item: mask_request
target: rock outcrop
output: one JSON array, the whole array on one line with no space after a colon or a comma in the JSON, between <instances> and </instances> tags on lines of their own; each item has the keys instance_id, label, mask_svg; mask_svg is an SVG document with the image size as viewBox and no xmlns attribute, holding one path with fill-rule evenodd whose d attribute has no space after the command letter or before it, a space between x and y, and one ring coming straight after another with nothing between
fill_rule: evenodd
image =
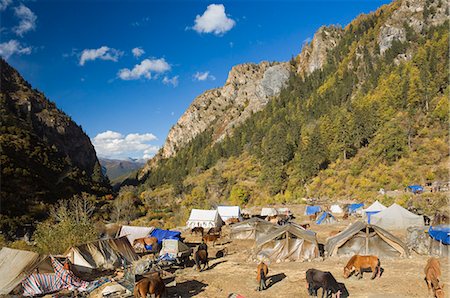
<instances>
[{"instance_id":1,"label":"rock outcrop","mask_svg":"<svg viewBox=\"0 0 450 298\"><path fill-rule=\"evenodd\" d=\"M449 19L448 10L448 2L443 0L403 0L396 4L399 6L386 21L381 28L378 38L378 43L381 55L391 47L394 40L405 42L407 38L407 27L411 28L414 32L419 33L430 27L437 26L442 24Z\"/></svg>"},{"instance_id":2,"label":"rock outcrop","mask_svg":"<svg viewBox=\"0 0 450 298\"><path fill-rule=\"evenodd\" d=\"M209 128L213 127L214 140L218 141L231 132L231 129L239 124L251 115L251 114L260 110L265 106L271 97L277 96L288 79L290 75L289 63L274 64L267 62L263 62L259 64L244 64L233 67L224 86L220 88L210 90L197 97L171 130L161 151L161 157L166 158L176 155L176 150L186 144L197 135Z\"/></svg>"},{"instance_id":3,"label":"rock outcrop","mask_svg":"<svg viewBox=\"0 0 450 298\"><path fill-rule=\"evenodd\" d=\"M336 47L343 33L343 29L339 27L335 26L328 26L330 27L323 26L315 33L313 38L309 44L305 44L300 54L296 57L297 65L297 73L304 77L310 74L317 69L321 69L326 62L327 56L329 51Z\"/></svg>"}]
</instances>

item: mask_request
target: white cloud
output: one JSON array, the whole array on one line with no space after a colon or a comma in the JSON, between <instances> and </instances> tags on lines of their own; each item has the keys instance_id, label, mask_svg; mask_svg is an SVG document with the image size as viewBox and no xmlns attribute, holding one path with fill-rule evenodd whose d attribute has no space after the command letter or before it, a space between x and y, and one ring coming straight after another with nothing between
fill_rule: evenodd
<instances>
[{"instance_id":1,"label":"white cloud","mask_svg":"<svg viewBox=\"0 0 450 298\"><path fill-rule=\"evenodd\" d=\"M120 51L113 48L110 48L106 46L103 46L97 49L84 49L81 54L79 63L82 67L87 61L93 60L92 61L97 59L104 60L108 60L112 61L117 62L119 57L124 53Z\"/></svg>"},{"instance_id":2,"label":"white cloud","mask_svg":"<svg viewBox=\"0 0 450 298\"><path fill-rule=\"evenodd\" d=\"M32 30L35 30L36 26L36 22L37 18L35 14L27 7L25 5L21 4L20 6L14 8L14 12L16 16L20 19L19 25L14 27L13 30L17 35L21 36L25 33Z\"/></svg>"},{"instance_id":3,"label":"white cloud","mask_svg":"<svg viewBox=\"0 0 450 298\"><path fill-rule=\"evenodd\" d=\"M144 77L148 79L152 79L152 73L160 74L170 70L171 66L166 62L164 58L158 59L147 59L143 60L140 64L135 65L132 70L126 68L119 70L118 75L122 80L135 80Z\"/></svg>"},{"instance_id":4,"label":"white cloud","mask_svg":"<svg viewBox=\"0 0 450 298\"><path fill-rule=\"evenodd\" d=\"M137 48L134 48L131 50L134 57L138 58L146 52L140 47L135 47Z\"/></svg>"},{"instance_id":5,"label":"white cloud","mask_svg":"<svg viewBox=\"0 0 450 298\"><path fill-rule=\"evenodd\" d=\"M166 76L162 79L163 84L167 85L171 84L173 87L177 87L179 82L178 80L179 76L175 76L171 78L170 78Z\"/></svg>"},{"instance_id":6,"label":"white cloud","mask_svg":"<svg viewBox=\"0 0 450 298\"><path fill-rule=\"evenodd\" d=\"M207 8L203 15L197 15L195 20L195 24L193 27L194 30L199 33L212 33L216 35L221 35L232 29L235 26L236 22L232 19L227 16L225 12L225 8L223 4L210 4Z\"/></svg>"},{"instance_id":7,"label":"white cloud","mask_svg":"<svg viewBox=\"0 0 450 298\"><path fill-rule=\"evenodd\" d=\"M156 136L150 133L138 134L140 133L133 133L126 135L109 130L98 134L92 140L92 142L95 147L97 154L102 157L121 159L125 159L129 157L136 158L143 158L147 159L153 156L158 151L159 147L149 143L157 140Z\"/></svg>"},{"instance_id":8,"label":"white cloud","mask_svg":"<svg viewBox=\"0 0 450 298\"><path fill-rule=\"evenodd\" d=\"M216 79L215 76L212 75L211 76L209 71L205 71L207 72L196 72L193 76L194 80L201 81L210 80L214 80Z\"/></svg>"},{"instance_id":9,"label":"white cloud","mask_svg":"<svg viewBox=\"0 0 450 298\"><path fill-rule=\"evenodd\" d=\"M6 10L6 9L12 2L12 0L0 0L0 11L2 11Z\"/></svg>"},{"instance_id":10,"label":"white cloud","mask_svg":"<svg viewBox=\"0 0 450 298\"><path fill-rule=\"evenodd\" d=\"M32 49L31 47L25 47L20 44L21 43L16 40L11 40L7 42L5 42L0 44L0 55L7 59L11 56L16 54L17 55L27 55L31 53Z\"/></svg>"}]
</instances>

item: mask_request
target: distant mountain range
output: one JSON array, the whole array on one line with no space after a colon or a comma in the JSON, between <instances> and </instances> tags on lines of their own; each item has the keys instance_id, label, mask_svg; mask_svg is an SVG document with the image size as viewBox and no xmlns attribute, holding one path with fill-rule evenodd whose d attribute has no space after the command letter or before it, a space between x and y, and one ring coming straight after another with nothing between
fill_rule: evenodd
<instances>
[{"instance_id":1,"label":"distant mountain range","mask_svg":"<svg viewBox=\"0 0 450 298\"><path fill-rule=\"evenodd\" d=\"M109 159L105 158L99 158L99 160L103 170L103 172L110 180L112 185L119 183L128 178L131 174L135 172L144 166L146 161L145 160L129 158L126 160Z\"/></svg>"}]
</instances>

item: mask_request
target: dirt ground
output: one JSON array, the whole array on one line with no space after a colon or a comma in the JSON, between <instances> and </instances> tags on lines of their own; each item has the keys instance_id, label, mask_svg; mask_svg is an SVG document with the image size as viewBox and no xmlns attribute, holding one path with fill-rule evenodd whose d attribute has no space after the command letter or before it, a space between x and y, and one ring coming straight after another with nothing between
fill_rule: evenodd
<instances>
[{"instance_id":1,"label":"dirt ground","mask_svg":"<svg viewBox=\"0 0 450 298\"><path fill-rule=\"evenodd\" d=\"M380 279L370 280L371 273L365 273L364 278L358 281L355 276L345 280L342 275L343 269L349 258L345 257L334 257L323 260L318 259L310 262L295 262L273 263L269 264L269 288L262 292L256 292L256 271L257 261L252 259L252 251L253 241L231 241L226 237L214 247L209 246L209 256L214 257L216 251L227 247L229 253L224 257L210 260L210 270L198 272L191 267L175 271L175 280L172 279L167 288L169 297L226 297L232 293L237 293L246 297L308 297L306 286L305 275L306 270L314 268L331 272L339 282L344 282L349 292L351 297L429 297L427 291L423 270L429 256L420 256L413 253L410 258L386 259L381 258L381 265L384 271ZM334 230L341 230L358 219L354 218L343 221L338 215L339 223L332 225L321 225L311 224L311 230L317 232L319 243L324 243L330 232ZM449 298L450 286L449 277L449 259L441 259L442 280L445 285L444 290ZM295 222L302 223L310 222L303 214L305 206L289 206L296 217ZM186 238L186 242L200 242L200 236L192 236L188 233L182 233ZM397 231L392 232L405 240L404 233ZM254 209L256 214L259 209ZM319 290L319 298L322 291Z\"/></svg>"}]
</instances>

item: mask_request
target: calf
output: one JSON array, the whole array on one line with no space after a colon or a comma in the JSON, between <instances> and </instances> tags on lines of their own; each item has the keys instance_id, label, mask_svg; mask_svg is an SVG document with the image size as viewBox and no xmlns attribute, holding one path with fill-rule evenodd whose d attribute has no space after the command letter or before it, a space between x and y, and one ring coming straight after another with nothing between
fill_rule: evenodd
<instances>
[{"instance_id":1,"label":"calf","mask_svg":"<svg viewBox=\"0 0 450 298\"><path fill-rule=\"evenodd\" d=\"M258 264L257 269L257 274L256 278L258 283L258 289L256 290L260 291L264 290L267 288L266 281L268 273L268 266L263 262L262 262Z\"/></svg>"},{"instance_id":2,"label":"calf","mask_svg":"<svg viewBox=\"0 0 450 298\"><path fill-rule=\"evenodd\" d=\"M319 288L322 288L322 298L326 296L327 297L332 297L333 294L335 294L337 298L340 298L342 292L342 288L345 288L345 285L341 283L341 284L337 282L333 275L329 272L325 272L315 269L310 269L306 271L307 288L310 296L317 296L317 292Z\"/></svg>"},{"instance_id":3,"label":"calf","mask_svg":"<svg viewBox=\"0 0 450 298\"><path fill-rule=\"evenodd\" d=\"M160 298L166 294L166 288L164 283L159 273L147 276L140 280L135 284L134 291L134 298L146 298L148 293L152 298L154 294L156 298Z\"/></svg>"},{"instance_id":4,"label":"calf","mask_svg":"<svg viewBox=\"0 0 450 298\"><path fill-rule=\"evenodd\" d=\"M424 270L425 276L425 280L427 284L429 295L432 288L434 295L434 297L438 298L445 297L445 295L443 291L443 284L442 287L439 283L440 275L441 277L440 263L436 258L432 257L428 260Z\"/></svg>"}]
</instances>

